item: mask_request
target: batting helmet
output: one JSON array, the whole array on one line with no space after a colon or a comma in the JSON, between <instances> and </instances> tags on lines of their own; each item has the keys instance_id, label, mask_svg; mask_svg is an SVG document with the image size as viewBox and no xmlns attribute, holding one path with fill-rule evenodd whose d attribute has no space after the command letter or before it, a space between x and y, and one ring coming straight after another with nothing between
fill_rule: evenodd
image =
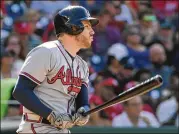
<instances>
[{"instance_id":1,"label":"batting helmet","mask_svg":"<svg viewBox=\"0 0 179 134\"><path fill-rule=\"evenodd\" d=\"M71 35L75 35L79 34L84 30L84 26L82 22L80 21L85 20L89 20L89 21L93 27L99 23L99 20L96 18L91 17L89 11L83 7L81 6L69 6L65 8L61 10L55 15L54 21L55 31L57 36L57 38L60 33L67 33Z\"/></svg>"}]
</instances>

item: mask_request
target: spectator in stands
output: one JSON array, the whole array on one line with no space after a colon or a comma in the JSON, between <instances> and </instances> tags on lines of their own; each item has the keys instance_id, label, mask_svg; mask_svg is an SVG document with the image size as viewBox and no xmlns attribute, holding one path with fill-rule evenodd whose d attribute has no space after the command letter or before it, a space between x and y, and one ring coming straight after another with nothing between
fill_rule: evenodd
<instances>
[{"instance_id":1,"label":"spectator in stands","mask_svg":"<svg viewBox=\"0 0 179 134\"><path fill-rule=\"evenodd\" d=\"M2 11L0 9L0 21L1 25L0 23L1 34L2 36L2 31L3 23L3 19L4 17ZM0 43L2 44L2 41L3 43L2 38ZM1 44L1 49L2 47L2 46Z\"/></svg>"},{"instance_id":2,"label":"spectator in stands","mask_svg":"<svg viewBox=\"0 0 179 134\"><path fill-rule=\"evenodd\" d=\"M152 8L157 16L160 20L164 20L164 19L172 17L173 15L179 11L179 1L175 0L172 1L168 0L166 1L151 1L152 5Z\"/></svg>"},{"instance_id":3,"label":"spectator in stands","mask_svg":"<svg viewBox=\"0 0 179 134\"><path fill-rule=\"evenodd\" d=\"M13 51L15 55L14 56L14 61L12 70L17 73L17 77L19 73L22 66L24 62L24 60L26 56L24 52L24 47L27 47L23 45L18 34L16 33L12 33L5 39L4 44L4 48L8 51Z\"/></svg>"},{"instance_id":4,"label":"spectator in stands","mask_svg":"<svg viewBox=\"0 0 179 134\"><path fill-rule=\"evenodd\" d=\"M104 79L101 75L93 74L90 76L91 80L90 97L98 98L102 100L104 102L105 102L116 96L114 93L113 88L117 86L117 81L115 79L111 78ZM104 116L110 120L112 120L114 116L120 113L121 113L122 109L122 108L121 104L116 104L118 105L112 106L106 109L102 112ZM94 77L93 79L91 78ZM93 86L93 90L92 88Z\"/></svg>"},{"instance_id":5,"label":"spectator in stands","mask_svg":"<svg viewBox=\"0 0 179 134\"><path fill-rule=\"evenodd\" d=\"M25 12L24 6L24 2L22 1L14 0L12 0L5 3L5 8L7 15L8 16L12 18L14 20L18 19L19 17L23 16L23 15Z\"/></svg>"},{"instance_id":6,"label":"spectator in stands","mask_svg":"<svg viewBox=\"0 0 179 134\"><path fill-rule=\"evenodd\" d=\"M27 18L27 20L29 27L29 32L28 30L29 34L28 32L29 36L29 50L33 49L33 48L42 43L42 41L41 37L36 34L35 32L37 28L36 29L36 25L38 21L40 18L40 13L38 11L30 9L31 10L29 10L25 13L23 17L26 18Z\"/></svg>"},{"instance_id":7,"label":"spectator in stands","mask_svg":"<svg viewBox=\"0 0 179 134\"><path fill-rule=\"evenodd\" d=\"M40 37L36 34L35 33L36 28L36 24L39 18L38 12L33 10L29 10L27 13L16 21L14 27L15 32L17 32L20 36L22 42L24 46L28 46L27 49L28 50L25 50L26 55L30 50L39 45L42 43L41 37Z\"/></svg>"},{"instance_id":8,"label":"spectator in stands","mask_svg":"<svg viewBox=\"0 0 179 134\"><path fill-rule=\"evenodd\" d=\"M163 83L161 87L159 88L157 88L161 97L162 97L162 91L167 88L168 88L169 84L169 79L173 69L170 67L164 64L166 60L166 54L164 48L161 44L155 43L150 47L150 59L152 63L152 64L149 68L149 69L152 73L153 76L157 74L160 74L161 75L163 79Z\"/></svg>"},{"instance_id":9,"label":"spectator in stands","mask_svg":"<svg viewBox=\"0 0 179 134\"><path fill-rule=\"evenodd\" d=\"M106 53L108 49L111 45L115 43L120 42L120 32L114 27L108 25L109 22L111 18L110 13L109 11L105 10L101 10L99 14L98 15L99 20L100 22L97 26L95 30L95 34L93 43L92 44L93 52L96 54L102 55L106 55Z\"/></svg>"},{"instance_id":10,"label":"spectator in stands","mask_svg":"<svg viewBox=\"0 0 179 134\"><path fill-rule=\"evenodd\" d=\"M0 28L1 32L0 30L1 34L0 32L1 38L0 37L1 41L0 44L1 42L1 49L5 49L3 47L4 39L8 36L10 32L8 30L4 29L3 25L4 23L4 18L6 17L1 10L0 15L0 22L1 20L0 24L1 22Z\"/></svg>"},{"instance_id":11,"label":"spectator in stands","mask_svg":"<svg viewBox=\"0 0 179 134\"><path fill-rule=\"evenodd\" d=\"M110 14L110 20L108 24L110 26L116 27L116 30L117 28L119 32L120 30L120 34L122 32L124 28L127 23L126 21L120 20L120 21L115 19L115 16L118 14L120 14L121 10L120 6L121 2L119 1L105 1L104 4L104 9L106 9Z\"/></svg>"},{"instance_id":12,"label":"spectator in stands","mask_svg":"<svg viewBox=\"0 0 179 134\"><path fill-rule=\"evenodd\" d=\"M14 52L11 51L11 52L4 50L2 50L1 55L1 79L8 78L17 78L17 75L15 71L14 73L12 69L13 65L14 57Z\"/></svg>"},{"instance_id":13,"label":"spectator in stands","mask_svg":"<svg viewBox=\"0 0 179 134\"><path fill-rule=\"evenodd\" d=\"M135 62L133 58L128 56L127 48L122 44L118 43L116 43L111 46L108 51L108 58L107 65L105 69L98 73L98 75L100 75L104 77L104 79L111 78L113 78L116 82L117 80L117 84L116 88L113 88L115 94L117 95L123 91L124 86L131 78L133 72L134 66L134 62Z\"/></svg>"},{"instance_id":14,"label":"spectator in stands","mask_svg":"<svg viewBox=\"0 0 179 134\"><path fill-rule=\"evenodd\" d=\"M172 51L173 55L172 60L172 66L173 64L176 69L177 70L179 70L179 61L178 63L179 59L179 42L178 44L179 40L179 26L178 28L174 34L173 42L174 46L174 49Z\"/></svg>"},{"instance_id":15,"label":"spectator in stands","mask_svg":"<svg viewBox=\"0 0 179 134\"><path fill-rule=\"evenodd\" d=\"M44 31L42 36L43 42L51 41L56 40L56 35L55 34L53 22L50 22L47 26L46 30Z\"/></svg>"},{"instance_id":16,"label":"spectator in stands","mask_svg":"<svg viewBox=\"0 0 179 134\"><path fill-rule=\"evenodd\" d=\"M111 19L110 12L106 10L101 10L98 14L97 12L97 16L99 19L100 23L96 26L95 31L94 41L92 43L92 50L94 54L91 58L91 64L94 69L98 72L104 69L104 68L106 64L106 58L107 60L106 54L108 50L108 49L113 43L120 42L120 34L119 30L115 27L113 26L109 26L108 24Z\"/></svg>"},{"instance_id":17,"label":"spectator in stands","mask_svg":"<svg viewBox=\"0 0 179 134\"><path fill-rule=\"evenodd\" d=\"M79 3L79 4L89 10L90 13L92 10L100 10L101 9L103 5L103 1L93 0L86 0L84 1L80 0Z\"/></svg>"},{"instance_id":18,"label":"spectator in stands","mask_svg":"<svg viewBox=\"0 0 179 134\"><path fill-rule=\"evenodd\" d=\"M36 10L40 12L44 13L50 18L52 18L54 14L55 12L56 14L57 10L59 10L69 5L70 5L70 1L68 0L59 0L61 1L55 0L48 0L44 2L40 1L32 1L31 4L31 9Z\"/></svg>"},{"instance_id":19,"label":"spectator in stands","mask_svg":"<svg viewBox=\"0 0 179 134\"><path fill-rule=\"evenodd\" d=\"M145 69L141 69L136 72L134 76L135 81L142 82L152 77L152 75L150 71L150 70L143 68Z\"/></svg>"},{"instance_id":20,"label":"spectator in stands","mask_svg":"<svg viewBox=\"0 0 179 134\"><path fill-rule=\"evenodd\" d=\"M141 43L141 38L139 29L134 25L131 25L127 27L126 31L124 31L125 44L126 44L128 50L129 56L133 57L135 61L135 68L138 69L145 68L151 64L150 61L149 56L149 52L148 48L147 48L142 44Z\"/></svg>"},{"instance_id":21,"label":"spectator in stands","mask_svg":"<svg viewBox=\"0 0 179 134\"><path fill-rule=\"evenodd\" d=\"M104 4L104 9L106 9L109 13L111 17L111 19L115 19L114 18L117 13L117 10L114 3L111 1L105 1ZM119 3L120 3L120 2L119 1Z\"/></svg>"},{"instance_id":22,"label":"spectator in stands","mask_svg":"<svg viewBox=\"0 0 179 134\"><path fill-rule=\"evenodd\" d=\"M4 27L3 26L3 19L4 17L2 11L0 13L0 22L1 20L0 24L1 22L0 28Z\"/></svg>"},{"instance_id":23,"label":"spectator in stands","mask_svg":"<svg viewBox=\"0 0 179 134\"><path fill-rule=\"evenodd\" d=\"M142 82L152 77L152 74L149 69L139 69L141 70L137 70L137 71L134 75L134 80L138 82ZM156 104L155 106L156 101L159 101L154 99L156 98L153 98L152 93L150 93L154 91L152 91L150 92L145 94L141 96L144 104L149 105L149 107L152 107L152 111L150 112L154 112L156 108L155 109Z\"/></svg>"},{"instance_id":24,"label":"spectator in stands","mask_svg":"<svg viewBox=\"0 0 179 134\"><path fill-rule=\"evenodd\" d=\"M151 8L151 2L149 1L125 1L126 5L130 8L133 18L135 24L137 24L139 23L138 20L139 22L138 17L138 13L143 11L149 8Z\"/></svg>"},{"instance_id":25,"label":"spectator in stands","mask_svg":"<svg viewBox=\"0 0 179 134\"><path fill-rule=\"evenodd\" d=\"M115 18L116 21L122 21L127 23L125 24L133 24L133 21L132 14L129 7L124 3L122 3L119 1L112 1L117 9L117 13L114 18Z\"/></svg>"},{"instance_id":26,"label":"spectator in stands","mask_svg":"<svg viewBox=\"0 0 179 134\"><path fill-rule=\"evenodd\" d=\"M140 12L139 13L139 25L140 31L142 38L143 44L145 45L149 44L156 35L157 35L159 27L158 24L157 19L155 15L152 11L151 9L148 9L144 10Z\"/></svg>"},{"instance_id":27,"label":"spectator in stands","mask_svg":"<svg viewBox=\"0 0 179 134\"><path fill-rule=\"evenodd\" d=\"M24 6L25 10L27 10L31 8L31 5L32 1L30 0L24 0Z\"/></svg>"},{"instance_id":28,"label":"spectator in stands","mask_svg":"<svg viewBox=\"0 0 179 134\"><path fill-rule=\"evenodd\" d=\"M153 101L151 97L147 94L143 94L145 95L140 96L142 100L143 104L142 110L144 111L151 112L149 113L155 114L155 111L153 107L152 108L153 105L152 104L153 102L151 101ZM125 90L127 90L135 86L141 82L136 81L132 80L125 85ZM144 75L143 76L147 77L147 75L150 76L151 74L152 73L147 72L143 72ZM146 80L145 78L143 81L140 81L142 82ZM148 73L150 74L146 74ZM142 74L141 75L142 77Z\"/></svg>"},{"instance_id":29,"label":"spectator in stands","mask_svg":"<svg viewBox=\"0 0 179 134\"><path fill-rule=\"evenodd\" d=\"M147 10L145 9L150 9L152 5L151 6L151 1L138 1L138 9L139 13L141 11Z\"/></svg>"},{"instance_id":30,"label":"spectator in stands","mask_svg":"<svg viewBox=\"0 0 179 134\"><path fill-rule=\"evenodd\" d=\"M90 117L89 122L88 121L87 126L111 126L111 121L109 120L108 119L104 114L104 111L103 110L92 114ZM92 109L99 105L103 104L103 100L98 96L93 95L93 96L90 97L90 101L89 99L91 109Z\"/></svg>"},{"instance_id":31,"label":"spectator in stands","mask_svg":"<svg viewBox=\"0 0 179 134\"><path fill-rule=\"evenodd\" d=\"M104 102L106 102L112 99L112 98L116 97L116 96L115 92L114 92L118 85L118 82L113 78L106 78L108 79L104 79L101 83L102 86L104 86L100 89L102 90L101 93L101 97ZM123 109L122 105L119 103L117 104L116 104L112 106L111 106L108 108L104 109L105 114L106 114L109 120L111 120L117 115L121 113L122 113Z\"/></svg>"},{"instance_id":32,"label":"spectator in stands","mask_svg":"<svg viewBox=\"0 0 179 134\"><path fill-rule=\"evenodd\" d=\"M155 40L161 42L161 43L164 47L166 52L167 57L166 62L167 65L171 65L173 56L173 48L174 50L173 37L174 31L173 31L171 22L170 22L166 20L165 21L161 23L160 27L159 32L154 38L153 40Z\"/></svg>"},{"instance_id":33,"label":"spectator in stands","mask_svg":"<svg viewBox=\"0 0 179 134\"><path fill-rule=\"evenodd\" d=\"M113 119L112 124L113 127L159 127L160 125L155 117L152 113L144 111L142 111L142 100L140 96L138 96L130 100L123 103L124 108L124 112L122 114L118 115Z\"/></svg>"},{"instance_id":34,"label":"spectator in stands","mask_svg":"<svg viewBox=\"0 0 179 134\"><path fill-rule=\"evenodd\" d=\"M170 88L169 88L172 93L171 97L167 100L164 101L160 103L157 109L157 116L159 120L159 122L163 125L172 125L179 126L178 122L179 120L179 73L178 71L174 71L171 76L170 79Z\"/></svg>"}]
</instances>

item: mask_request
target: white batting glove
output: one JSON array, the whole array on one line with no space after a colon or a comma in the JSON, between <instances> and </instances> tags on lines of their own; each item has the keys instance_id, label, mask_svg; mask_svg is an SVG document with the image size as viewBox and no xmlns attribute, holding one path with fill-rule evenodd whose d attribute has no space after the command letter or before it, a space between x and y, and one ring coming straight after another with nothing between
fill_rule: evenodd
<instances>
[{"instance_id":1,"label":"white batting glove","mask_svg":"<svg viewBox=\"0 0 179 134\"><path fill-rule=\"evenodd\" d=\"M58 128L64 129L68 128L72 128L74 125L72 118L72 116L71 115L67 113L63 114L53 111L52 111L50 115L49 115L47 119L48 119L51 124L52 125Z\"/></svg>"},{"instance_id":2,"label":"white batting glove","mask_svg":"<svg viewBox=\"0 0 179 134\"><path fill-rule=\"evenodd\" d=\"M89 115L85 116L81 115L85 112L86 112L86 109L84 107L80 107L77 111L77 113L75 113L73 117L74 119L74 124L80 126L82 126L86 124L89 120L90 116Z\"/></svg>"}]
</instances>

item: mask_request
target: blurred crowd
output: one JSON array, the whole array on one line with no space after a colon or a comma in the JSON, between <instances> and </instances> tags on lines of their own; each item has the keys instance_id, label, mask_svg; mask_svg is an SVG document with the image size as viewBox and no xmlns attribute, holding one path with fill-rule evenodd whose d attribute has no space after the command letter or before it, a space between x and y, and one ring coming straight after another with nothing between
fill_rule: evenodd
<instances>
[{"instance_id":1,"label":"blurred crowd","mask_svg":"<svg viewBox=\"0 0 179 134\"><path fill-rule=\"evenodd\" d=\"M119 0L107 1L103 0L99 1L95 0L67 0L63 1L53 0L40 1L22 0L2 0L1 3L1 76L1 119L12 116L16 116L22 114L22 106L15 101L11 94L20 70L29 51L42 43L47 41L56 40L53 24L53 17L55 13L64 7L71 5L81 5L87 8L90 12L92 16L99 18L100 23L94 28L95 34L91 49L84 50L80 50L78 54L89 64L90 77L89 98L91 109L111 99L121 93L141 82L157 74L161 75L163 79L163 85L160 87L142 96L137 97L124 103L114 105L106 109L91 115L88 126L102 126L125 127L158 127L167 125L178 126L179 118L179 91L179 18L178 14L179 10L179 4L178 0L154 1L139 1L133 0L129 1Z\"/></svg>"}]
</instances>

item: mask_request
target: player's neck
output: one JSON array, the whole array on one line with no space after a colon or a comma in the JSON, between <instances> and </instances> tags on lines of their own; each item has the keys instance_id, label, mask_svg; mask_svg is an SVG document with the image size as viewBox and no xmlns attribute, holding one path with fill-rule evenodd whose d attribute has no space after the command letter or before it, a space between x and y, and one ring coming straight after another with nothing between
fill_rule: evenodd
<instances>
[{"instance_id":1,"label":"player's neck","mask_svg":"<svg viewBox=\"0 0 179 134\"><path fill-rule=\"evenodd\" d=\"M76 46L71 46L75 44L68 44L70 45L64 44L66 45L63 45L65 49L71 56L75 57L76 56L78 51L79 51L80 48L74 47Z\"/></svg>"},{"instance_id":2,"label":"player's neck","mask_svg":"<svg viewBox=\"0 0 179 134\"><path fill-rule=\"evenodd\" d=\"M74 43L71 42L73 41L67 40L63 41L65 40L59 42L63 45L63 46L66 51L72 56L74 57L78 54L76 53L81 49L78 47L79 46Z\"/></svg>"}]
</instances>

